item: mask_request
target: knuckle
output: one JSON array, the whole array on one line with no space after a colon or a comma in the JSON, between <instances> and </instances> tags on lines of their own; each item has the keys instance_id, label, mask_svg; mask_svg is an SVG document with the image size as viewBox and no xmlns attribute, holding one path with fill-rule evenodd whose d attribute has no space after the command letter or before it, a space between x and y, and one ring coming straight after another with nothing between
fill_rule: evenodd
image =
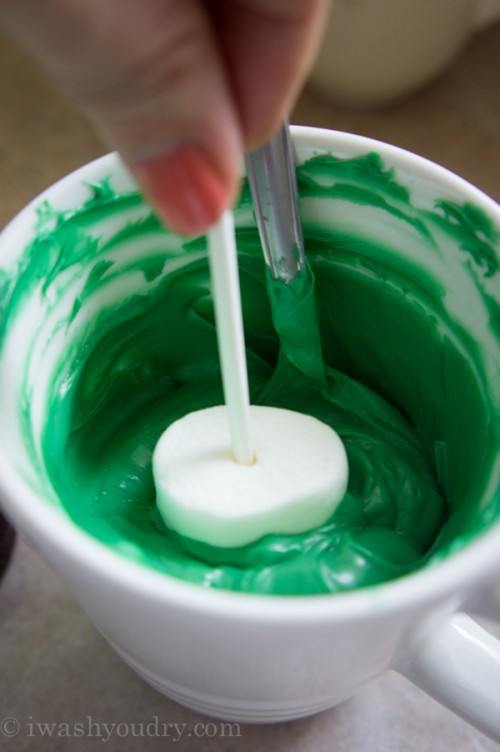
<instances>
[{"instance_id":1,"label":"knuckle","mask_svg":"<svg viewBox=\"0 0 500 752\"><path fill-rule=\"evenodd\" d=\"M98 61L88 68L88 73L82 79L70 81L68 87L74 97L91 109L119 108L126 111L131 107L155 107L160 97L173 96L191 82L210 65L213 54L210 38L201 23L186 23L176 26L166 25L150 34L147 44L135 35L123 38L115 47L105 65Z\"/></svg>"}]
</instances>

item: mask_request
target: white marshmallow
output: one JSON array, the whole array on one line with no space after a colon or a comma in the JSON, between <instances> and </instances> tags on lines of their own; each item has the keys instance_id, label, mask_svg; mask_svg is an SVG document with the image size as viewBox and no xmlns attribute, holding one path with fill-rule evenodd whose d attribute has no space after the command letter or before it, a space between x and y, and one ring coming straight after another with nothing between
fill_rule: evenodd
<instances>
[{"instance_id":1,"label":"white marshmallow","mask_svg":"<svg viewBox=\"0 0 500 752\"><path fill-rule=\"evenodd\" d=\"M347 456L341 439L329 426L312 417L289 410L251 405L251 425L255 451L255 462L251 465L237 464L231 453L227 407L219 406L190 413L170 426L160 438L153 455L153 470L159 510L167 525L187 537L221 547L243 546L270 533L300 533L324 523L344 496L347 487L348 473Z\"/></svg>"}]
</instances>

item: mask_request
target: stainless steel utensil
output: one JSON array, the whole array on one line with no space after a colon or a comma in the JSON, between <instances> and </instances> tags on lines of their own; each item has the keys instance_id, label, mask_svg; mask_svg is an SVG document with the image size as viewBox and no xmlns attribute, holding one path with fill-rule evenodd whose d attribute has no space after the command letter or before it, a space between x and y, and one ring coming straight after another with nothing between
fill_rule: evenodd
<instances>
[{"instance_id":1,"label":"stainless steel utensil","mask_svg":"<svg viewBox=\"0 0 500 752\"><path fill-rule=\"evenodd\" d=\"M287 284L297 276L305 264L303 240L298 211L297 191L295 173L295 163L288 125L286 121L277 134L261 147L247 154L246 166L257 222L265 259L275 279L280 279Z\"/></svg>"}]
</instances>

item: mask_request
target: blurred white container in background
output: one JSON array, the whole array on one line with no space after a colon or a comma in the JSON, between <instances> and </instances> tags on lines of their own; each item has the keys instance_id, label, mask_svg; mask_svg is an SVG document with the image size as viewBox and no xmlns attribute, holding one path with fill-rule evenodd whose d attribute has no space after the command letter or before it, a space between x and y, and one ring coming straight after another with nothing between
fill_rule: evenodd
<instances>
[{"instance_id":1,"label":"blurred white container in background","mask_svg":"<svg viewBox=\"0 0 500 752\"><path fill-rule=\"evenodd\" d=\"M471 36L500 17L500 0L334 0L321 49L310 79L315 89L335 102L358 106L373 106L386 104L413 91L439 74L451 63Z\"/></svg>"}]
</instances>

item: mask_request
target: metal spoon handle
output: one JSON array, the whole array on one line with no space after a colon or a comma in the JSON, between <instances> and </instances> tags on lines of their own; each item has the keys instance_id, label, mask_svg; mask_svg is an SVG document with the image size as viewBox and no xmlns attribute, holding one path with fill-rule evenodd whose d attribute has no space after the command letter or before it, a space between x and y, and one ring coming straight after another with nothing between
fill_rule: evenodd
<instances>
[{"instance_id":1,"label":"metal spoon handle","mask_svg":"<svg viewBox=\"0 0 500 752\"><path fill-rule=\"evenodd\" d=\"M295 163L288 124L286 121L277 134L261 147L247 154L246 159L246 166L257 222L265 259L274 278L288 283L295 278L304 265L304 251L302 234L298 211L297 191L295 173Z\"/></svg>"}]
</instances>

